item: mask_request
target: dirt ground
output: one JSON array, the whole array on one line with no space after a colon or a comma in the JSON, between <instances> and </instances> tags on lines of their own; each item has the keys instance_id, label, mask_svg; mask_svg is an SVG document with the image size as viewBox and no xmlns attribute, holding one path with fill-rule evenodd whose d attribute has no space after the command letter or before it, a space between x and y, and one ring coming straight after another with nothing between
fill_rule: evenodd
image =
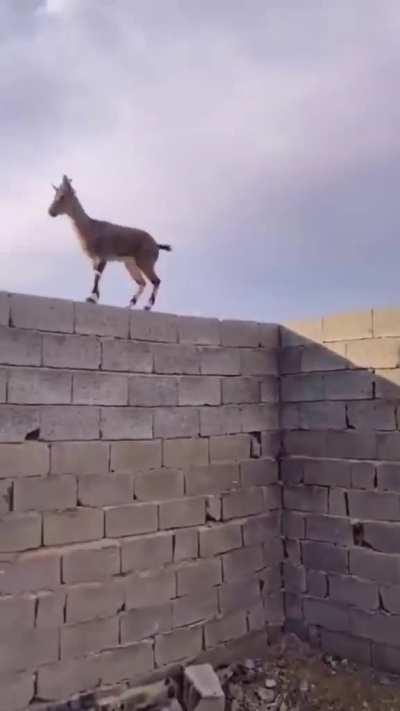
<instances>
[{"instance_id":1,"label":"dirt ground","mask_svg":"<svg viewBox=\"0 0 400 711\"><path fill-rule=\"evenodd\" d=\"M273 648L265 660L249 659L233 666L217 670L227 698L226 711L400 711L400 679L358 666L346 660L341 660L318 652L300 641L297 637L291 635L284 639L280 645Z\"/></svg>"}]
</instances>

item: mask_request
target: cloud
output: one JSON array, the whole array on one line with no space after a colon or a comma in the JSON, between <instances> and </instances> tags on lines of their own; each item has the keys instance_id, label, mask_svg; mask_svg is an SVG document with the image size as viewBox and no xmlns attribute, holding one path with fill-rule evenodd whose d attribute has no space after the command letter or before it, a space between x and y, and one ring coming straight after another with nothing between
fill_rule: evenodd
<instances>
[{"instance_id":1,"label":"cloud","mask_svg":"<svg viewBox=\"0 0 400 711\"><path fill-rule=\"evenodd\" d=\"M338 279L345 278L342 293L355 301L364 299L370 271L359 269L361 247L367 258L378 239L390 262L400 257L396 234L398 225L396 192L389 186L381 190L386 175L397 181L399 100L395 94L400 10L397 1L341 0L329 5L312 0L308 3L225 0L217 2L134 0L40 0L22 5L8 0L1 7L2 37L0 91L5 98L0 117L3 162L0 171L3 189L0 206L4 225L1 247L0 279L11 289L15 288L82 298L89 287L90 272L67 220L49 220L46 210L51 198L50 182L58 181L63 171L72 175L79 196L90 214L149 229L160 240L174 243L175 253L160 258L160 308L236 316L281 318L299 309L311 311L316 300L311 287L318 272L325 274L317 300L328 308L339 301ZM105 278L105 298L113 304L125 299L131 287L124 273L115 267ZM17 275L10 267L20 255L29 255L29 269L23 261ZM375 298L386 279L375 279ZM64 272L68 263L73 277Z\"/></svg>"}]
</instances>

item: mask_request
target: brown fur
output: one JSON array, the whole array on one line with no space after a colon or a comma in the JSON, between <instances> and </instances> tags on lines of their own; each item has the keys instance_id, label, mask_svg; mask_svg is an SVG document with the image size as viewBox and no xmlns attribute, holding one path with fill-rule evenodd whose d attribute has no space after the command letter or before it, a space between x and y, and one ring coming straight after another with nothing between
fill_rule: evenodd
<instances>
[{"instance_id":1,"label":"brown fur","mask_svg":"<svg viewBox=\"0 0 400 711\"><path fill-rule=\"evenodd\" d=\"M138 292L131 300L131 305L135 304L141 293L146 282L144 276L153 284L153 291L146 309L151 307L154 303L160 282L154 268L158 258L160 248L170 252L170 245L159 245L149 233L143 230L114 224L110 222L94 219L88 216L79 201L69 179L64 175L61 185L57 188L53 186L56 192L54 199L48 210L50 216L54 217L63 214L68 215L73 223L83 250L92 261L93 267L96 273L93 289L88 301L97 302L99 295L98 282L107 262L112 261L120 261L124 263L132 277L139 286Z\"/></svg>"}]
</instances>

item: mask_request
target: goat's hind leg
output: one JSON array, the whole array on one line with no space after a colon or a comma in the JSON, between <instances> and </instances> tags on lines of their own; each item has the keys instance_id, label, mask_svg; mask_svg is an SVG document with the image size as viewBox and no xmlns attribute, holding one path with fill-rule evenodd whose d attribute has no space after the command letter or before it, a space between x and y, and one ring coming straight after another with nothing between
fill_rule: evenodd
<instances>
[{"instance_id":1,"label":"goat's hind leg","mask_svg":"<svg viewBox=\"0 0 400 711\"><path fill-rule=\"evenodd\" d=\"M141 269L145 275L151 282L153 286L153 289L148 302L146 306L145 305L145 310L151 310L151 309L155 303L157 295L161 282L154 269L153 263L146 265L141 265Z\"/></svg>"},{"instance_id":2,"label":"goat's hind leg","mask_svg":"<svg viewBox=\"0 0 400 711\"><path fill-rule=\"evenodd\" d=\"M134 281L138 284L138 288L136 292L131 299L129 303L129 308L135 306L142 294L146 286L146 282L140 269L138 268L134 259L131 259L124 262L127 269Z\"/></svg>"},{"instance_id":3,"label":"goat's hind leg","mask_svg":"<svg viewBox=\"0 0 400 711\"><path fill-rule=\"evenodd\" d=\"M101 277L106 265L106 260L99 260L97 261L93 261L94 275L94 282L91 294L86 300L89 303L94 303L94 304L98 303L100 297L99 284Z\"/></svg>"}]
</instances>

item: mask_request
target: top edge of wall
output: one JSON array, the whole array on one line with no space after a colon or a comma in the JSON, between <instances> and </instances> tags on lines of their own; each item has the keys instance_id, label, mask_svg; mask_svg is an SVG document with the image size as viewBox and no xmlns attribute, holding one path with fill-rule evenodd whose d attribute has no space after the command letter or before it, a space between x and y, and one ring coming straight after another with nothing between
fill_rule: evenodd
<instances>
[{"instance_id":1,"label":"top edge of wall","mask_svg":"<svg viewBox=\"0 0 400 711\"><path fill-rule=\"evenodd\" d=\"M358 310L327 315L312 319L290 321L284 322L281 326L281 343L283 347L306 345L312 343L329 343L339 341L387 337L400 337L400 308L393 307L389 308Z\"/></svg>"},{"instance_id":2,"label":"top edge of wall","mask_svg":"<svg viewBox=\"0 0 400 711\"><path fill-rule=\"evenodd\" d=\"M151 312L97 304L92 304L39 296L0 292L0 325L14 328L44 331L63 334L79 334L103 336L169 343L192 344L211 346L276 348L279 344L279 325L252 321L231 320L170 314L155 311Z\"/></svg>"}]
</instances>

